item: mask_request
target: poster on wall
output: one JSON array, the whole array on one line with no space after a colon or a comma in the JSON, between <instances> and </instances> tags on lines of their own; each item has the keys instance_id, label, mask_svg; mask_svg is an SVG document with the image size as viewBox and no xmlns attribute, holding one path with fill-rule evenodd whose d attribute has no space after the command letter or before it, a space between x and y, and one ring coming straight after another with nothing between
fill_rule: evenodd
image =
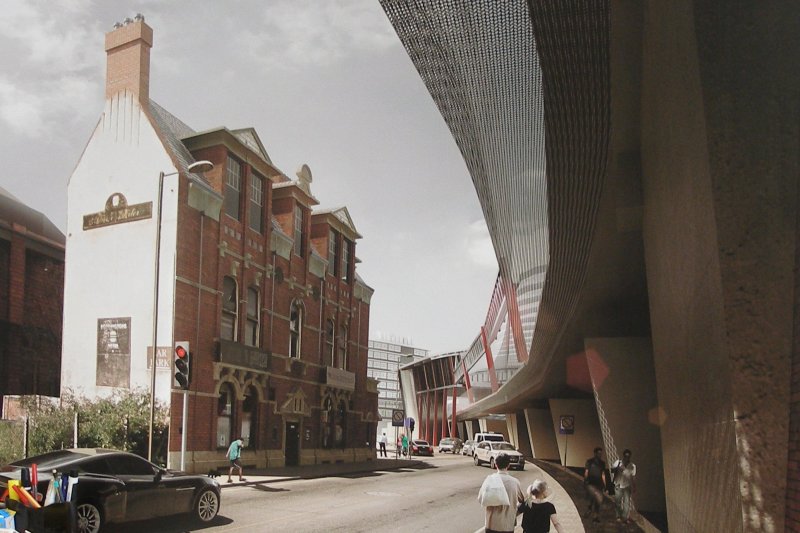
<instances>
[{"instance_id":1,"label":"poster on wall","mask_svg":"<svg viewBox=\"0 0 800 533\"><path fill-rule=\"evenodd\" d=\"M97 340L97 354L96 385L123 388L130 388L130 331L131 317L109 318L98 319Z\"/></svg>"}]
</instances>

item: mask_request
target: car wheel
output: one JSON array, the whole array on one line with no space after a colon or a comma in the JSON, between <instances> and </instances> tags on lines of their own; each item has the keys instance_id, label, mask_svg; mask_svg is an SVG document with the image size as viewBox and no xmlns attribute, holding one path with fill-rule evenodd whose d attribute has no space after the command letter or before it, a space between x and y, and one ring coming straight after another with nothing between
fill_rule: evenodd
<instances>
[{"instance_id":1,"label":"car wheel","mask_svg":"<svg viewBox=\"0 0 800 533\"><path fill-rule=\"evenodd\" d=\"M473 456L474 463L476 466L480 466L481 462L476 455Z\"/></svg>"},{"instance_id":2,"label":"car wheel","mask_svg":"<svg viewBox=\"0 0 800 533\"><path fill-rule=\"evenodd\" d=\"M489 464L491 469L494 470L495 468L495 462L493 456L490 460Z\"/></svg>"},{"instance_id":3,"label":"car wheel","mask_svg":"<svg viewBox=\"0 0 800 533\"><path fill-rule=\"evenodd\" d=\"M80 533L99 533L102 525L102 515L100 509L95 505L91 503L81 503L76 507L77 527L77 531Z\"/></svg>"},{"instance_id":4,"label":"car wheel","mask_svg":"<svg viewBox=\"0 0 800 533\"><path fill-rule=\"evenodd\" d=\"M206 489L201 492L196 501L193 516L195 519L203 523L208 523L216 517L219 511L220 505L220 499L218 494L212 489Z\"/></svg>"}]
</instances>

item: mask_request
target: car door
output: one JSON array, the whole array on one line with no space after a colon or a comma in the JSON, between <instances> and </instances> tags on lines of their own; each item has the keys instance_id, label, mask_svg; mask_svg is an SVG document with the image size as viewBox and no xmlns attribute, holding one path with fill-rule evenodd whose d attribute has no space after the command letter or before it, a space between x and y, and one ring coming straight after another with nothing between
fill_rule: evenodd
<instances>
[{"instance_id":1,"label":"car door","mask_svg":"<svg viewBox=\"0 0 800 533\"><path fill-rule=\"evenodd\" d=\"M165 487L164 482L156 479L156 469L150 462L136 456L119 454L107 457L107 459L115 476L124 483L126 496L125 521L138 520L163 516L173 503L165 501Z\"/></svg>"},{"instance_id":2,"label":"car door","mask_svg":"<svg viewBox=\"0 0 800 533\"><path fill-rule=\"evenodd\" d=\"M168 502L169 508L164 514L181 514L190 512L194 501L194 497L198 489L199 484L197 480L189 476L181 474L174 475L165 471L161 480L165 497L164 501Z\"/></svg>"},{"instance_id":3,"label":"car door","mask_svg":"<svg viewBox=\"0 0 800 533\"><path fill-rule=\"evenodd\" d=\"M488 442L484 441L480 443L475 447L475 455L477 459L483 462L489 462L489 447Z\"/></svg>"}]
</instances>

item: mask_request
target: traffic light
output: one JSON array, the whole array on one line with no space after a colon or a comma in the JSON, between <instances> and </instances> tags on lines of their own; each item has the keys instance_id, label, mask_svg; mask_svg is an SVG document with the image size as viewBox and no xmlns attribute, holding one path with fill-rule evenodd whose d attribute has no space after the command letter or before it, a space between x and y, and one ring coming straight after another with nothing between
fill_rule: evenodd
<instances>
[{"instance_id":1,"label":"traffic light","mask_svg":"<svg viewBox=\"0 0 800 533\"><path fill-rule=\"evenodd\" d=\"M174 350L174 355L175 385L184 390L188 390L190 381L190 346L188 341L180 341L175 343Z\"/></svg>"},{"instance_id":2,"label":"traffic light","mask_svg":"<svg viewBox=\"0 0 800 533\"><path fill-rule=\"evenodd\" d=\"M415 427L415 422L414 418L410 418L409 421L409 428L411 432L413 432Z\"/></svg>"}]
</instances>

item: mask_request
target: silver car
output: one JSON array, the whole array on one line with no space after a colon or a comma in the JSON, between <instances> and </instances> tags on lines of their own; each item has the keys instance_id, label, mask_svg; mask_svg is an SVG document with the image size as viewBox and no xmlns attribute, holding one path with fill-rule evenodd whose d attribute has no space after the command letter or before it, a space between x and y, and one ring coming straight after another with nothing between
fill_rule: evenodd
<instances>
[{"instance_id":1,"label":"silver car","mask_svg":"<svg viewBox=\"0 0 800 533\"><path fill-rule=\"evenodd\" d=\"M463 445L461 449L461 454L467 456L472 456L474 452L474 448L475 442L472 440L466 440L463 444Z\"/></svg>"},{"instance_id":2,"label":"silver car","mask_svg":"<svg viewBox=\"0 0 800 533\"><path fill-rule=\"evenodd\" d=\"M475 465L479 466L483 463L488 463L493 469L495 458L501 453L507 455L510 460L510 464L509 468L513 469L524 470L525 460L523 455L513 447L512 443L504 442L483 441L475 446L473 456Z\"/></svg>"}]
</instances>

